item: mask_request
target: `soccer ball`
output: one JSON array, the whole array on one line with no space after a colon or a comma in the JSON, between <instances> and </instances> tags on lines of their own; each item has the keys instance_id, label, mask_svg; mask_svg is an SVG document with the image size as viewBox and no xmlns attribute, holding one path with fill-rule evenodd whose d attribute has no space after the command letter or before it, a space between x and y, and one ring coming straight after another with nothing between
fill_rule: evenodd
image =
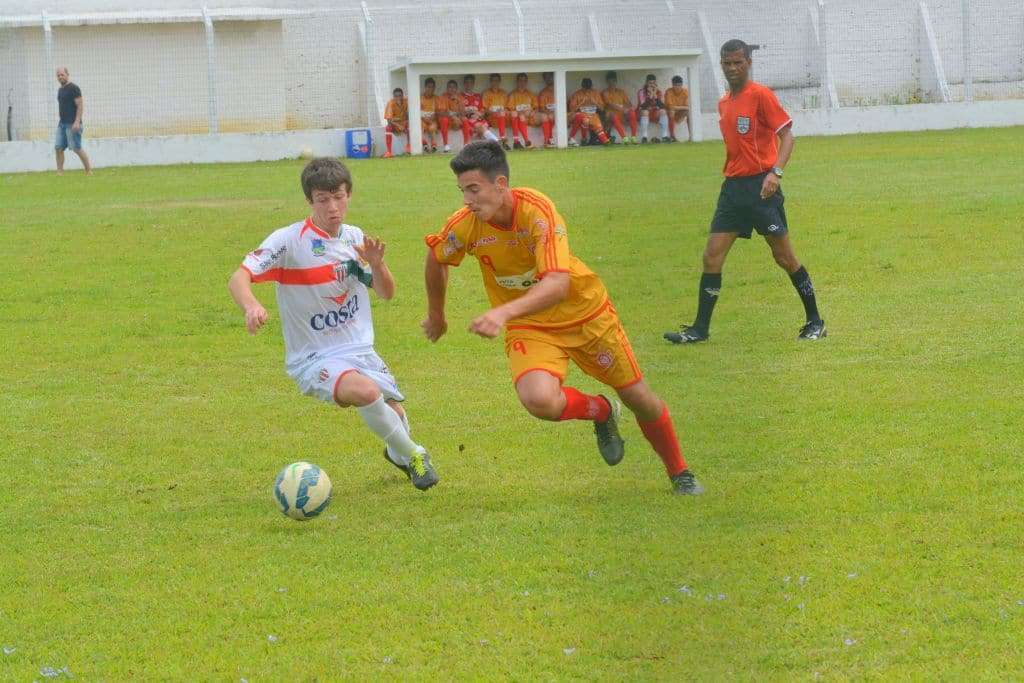
<instances>
[{"instance_id":1,"label":"soccer ball","mask_svg":"<svg viewBox=\"0 0 1024 683\"><path fill-rule=\"evenodd\" d=\"M296 520L307 520L320 514L327 508L331 500L332 484L327 474L317 466L300 460L287 466L277 476L273 490L273 496L282 513Z\"/></svg>"}]
</instances>

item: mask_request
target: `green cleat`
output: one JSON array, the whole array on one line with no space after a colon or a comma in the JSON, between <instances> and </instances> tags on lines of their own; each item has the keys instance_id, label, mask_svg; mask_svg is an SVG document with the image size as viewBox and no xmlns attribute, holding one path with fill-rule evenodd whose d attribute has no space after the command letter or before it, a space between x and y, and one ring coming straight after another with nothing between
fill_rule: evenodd
<instances>
[{"instance_id":1,"label":"green cleat","mask_svg":"<svg viewBox=\"0 0 1024 683\"><path fill-rule=\"evenodd\" d=\"M438 483L439 477L436 471L430 463L429 455L424 451L422 452L414 453L410 459L409 470L410 479L415 487L420 490L426 490Z\"/></svg>"},{"instance_id":2,"label":"green cleat","mask_svg":"<svg viewBox=\"0 0 1024 683\"><path fill-rule=\"evenodd\" d=\"M704 491L703 486L698 482L690 471L687 469L669 478L673 486L673 493L679 495L701 495Z\"/></svg>"},{"instance_id":3,"label":"green cleat","mask_svg":"<svg viewBox=\"0 0 1024 683\"><path fill-rule=\"evenodd\" d=\"M621 404L618 400L610 401L604 395L599 396L608 403L610 410L608 419L604 422L594 422L594 429L600 454L609 466L613 466L621 462L624 456L624 441L619 434L618 421L621 415Z\"/></svg>"}]
</instances>

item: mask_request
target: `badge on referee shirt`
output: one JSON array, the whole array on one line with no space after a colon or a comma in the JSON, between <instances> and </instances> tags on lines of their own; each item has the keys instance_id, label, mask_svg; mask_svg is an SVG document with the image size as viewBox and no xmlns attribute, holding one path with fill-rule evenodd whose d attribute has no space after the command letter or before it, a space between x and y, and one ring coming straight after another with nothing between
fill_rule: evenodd
<instances>
[{"instance_id":1,"label":"badge on referee shirt","mask_svg":"<svg viewBox=\"0 0 1024 683\"><path fill-rule=\"evenodd\" d=\"M736 127L739 134L744 135L748 133L750 129L750 117L740 116L737 119L737 123Z\"/></svg>"}]
</instances>

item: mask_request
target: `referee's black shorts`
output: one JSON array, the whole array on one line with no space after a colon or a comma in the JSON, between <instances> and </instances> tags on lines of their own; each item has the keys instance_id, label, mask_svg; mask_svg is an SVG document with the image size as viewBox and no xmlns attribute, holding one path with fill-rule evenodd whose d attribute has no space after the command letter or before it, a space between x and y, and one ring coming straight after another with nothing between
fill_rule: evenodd
<instances>
[{"instance_id":1,"label":"referee's black shorts","mask_svg":"<svg viewBox=\"0 0 1024 683\"><path fill-rule=\"evenodd\" d=\"M784 196L780 185L776 193L767 199L761 199L760 195L763 182L767 172L753 176L735 177L727 177L722 185L716 209L710 228L711 233L737 233L739 237L749 239L754 229L761 235L769 235L780 236L788 233L788 227L784 206Z\"/></svg>"}]
</instances>

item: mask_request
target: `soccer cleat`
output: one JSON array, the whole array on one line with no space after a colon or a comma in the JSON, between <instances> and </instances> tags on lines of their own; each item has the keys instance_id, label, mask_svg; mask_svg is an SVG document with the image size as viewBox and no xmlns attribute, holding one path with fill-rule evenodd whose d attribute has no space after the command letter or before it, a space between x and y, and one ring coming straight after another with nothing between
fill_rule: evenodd
<instances>
[{"instance_id":1,"label":"soccer cleat","mask_svg":"<svg viewBox=\"0 0 1024 683\"><path fill-rule=\"evenodd\" d=\"M525 149L529 149L533 148L533 144L532 143L529 139L525 139L523 143L523 145Z\"/></svg>"},{"instance_id":2,"label":"soccer cleat","mask_svg":"<svg viewBox=\"0 0 1024 683\"><path fill-rule=\"evenodd\" d=\"M690 471L686 469L670 478L673 488L673 493L679 495L699 495L704 492L704 488L696 479Z\"/></svg>"},{"instance_id":3,"label":"soccer cleat","mask_svg":"<svg viewBox=\"0 0 1024 683\"><path fill-rule=\"evenodd\" d=\"M665 136L661 138L661 142L666 143L671 143L675 141L674 139L668 136Z\"/></svg>"},{"instance_id":4,"label":"soccer cleat","mask_svg":"<svg viewBox=\"0 0 1024 683\"><path fill-rule=\"evenodd\" d=\"M513 145L513 149L518 150L523 150L523 145L518 139L514 141Z\"/></svg>"},{"instance_id":5,"label":"soccer cleat","mask_svg":"<svg viewBox=\"0 0 1024 683\"><path fill-rule=\"evenodd\" d=\"M548 139L550 140L545 141L544 146L546 148L553 148L557 145L553 139Z\"/></svg>"},{"instance_id":6,"label":"soccer cleat","mask_svg":"<svg viewBox=\"0 0 1024 683\"><path fill-rule=\"evenodd\" d=\"M502 148L506 151L511 151L511 148L506 140L501 140L501 144Z\"/></svg>"},{"instance_id":7,"label":"soccer cleat","mask_svg":"<svg viewBox=\"0 0 1024 683\"><path fill-rule=\"evenodd\" d=\"M385 152L382 156L382 158L392 158L393 156L394 155L390 152Z\"/></svg>"},{"instance_id":8,"label":"soccer cleat","mask_svg":"<svg viewBox=\"0 0 1024 683\"><path fill-rule=\"evenodd\" d=\"M642 137L640 140L640 144L648 144L648 138L646 137Z\"/></svg>"},{"instance_id":9,"label":"soccer cleat","mask_svg":"<svg viewBox=\"0 0 1024 683\"><path fill-rule=\"evenodd\" d=\"M655 136L651 138L651 143L656 144L657 144L661 143L661 139L659 137Z\"/></svg>"},{"instance_id":10,"label":"soccer cleat","mask_svg":"<svg viewBox=\"0 0 1024 683\"><path fill-rule=\"evenodd\" d=\"M443 150L444 153L450 153L451 151L450 145L449 144L445 144Z\"/></svg>"},{"instance_id":11,"label":"soccer cleat","mask_svg":"<svg viewBox=\"0 0 1024 683\"><path fill-rule=\"evenodd\" d=\"M819 319L818 320L808 321L801 329L797 339L817 340L827 336L827 331L823 320Z\"/></svg>"},{"instance_id":12,"label":"soccer cleat","mask_svg":"<svg viewBox=\"0 0 1024 683\"><path fill-rule=\"evenodd\" d=\"M410 478L414 486L420 490L426 490L438 483L439 477L436 471L430 463L429 455L425 451L414 453L410 459L409 470Z\"/></svg>"},{"instance_id":13,"label":"soccer cleat","mask_svg":"<svg viewBox=\"0 0 1024 683\"><path fill-rule=\"evenodd\" d=\"M577 147L579 146L579 142L574 138L570 138L568 141L568 146L571 147Z\"/></svg>"},{"instance_id":14,"label":"soccer cleat","mask_svg":"<svg viewBox=\"0 0 1024 683\"><path fill-rule=\"evenodd\" d=\"M617 145L621 145L625 144L624 139L619 137L615 137L614 139L613 137L613 143Z\"/></svg>"},{"instance_id":15,"label":"soccer cleat","mask_svg":"<svg viewBox=\"0 0 1024 683\"><path fill-rule=\"evenodd\" d=\"M384 452L384 458L390 463L403 472L407 477L407 478L411 479L411 473L409 467L405 465L400 462L393 459L392 458L387 447L385 445Z\"/></svg>"},{"instance_id":16,"label":"soccer cleat","mask_svg":"<svg viewBox=\"0 0 1024 683\"><path fill-rule=\"evenodd\" d=\"M619 434L618 421L621 415L621 404L617 399L613 402L601 394L600 398L607 402L610 408L609 416L605 422L594 422L594 429L600 454L609 466L613 466L621 462L624 456L624 441Z\"/></svg>"},{"instance_id":17,"label":"soccer cleat","mask_svg":"<svg viewBox=\"0 0 1024 683\"><path fill-rule=\"evenodd\" d=\"M707 341L709 338L709 332L692 326L683 325L678 332L668 332L664 333L663 338L675 344L689 344Z\"/></svg>"}]
</instances>

